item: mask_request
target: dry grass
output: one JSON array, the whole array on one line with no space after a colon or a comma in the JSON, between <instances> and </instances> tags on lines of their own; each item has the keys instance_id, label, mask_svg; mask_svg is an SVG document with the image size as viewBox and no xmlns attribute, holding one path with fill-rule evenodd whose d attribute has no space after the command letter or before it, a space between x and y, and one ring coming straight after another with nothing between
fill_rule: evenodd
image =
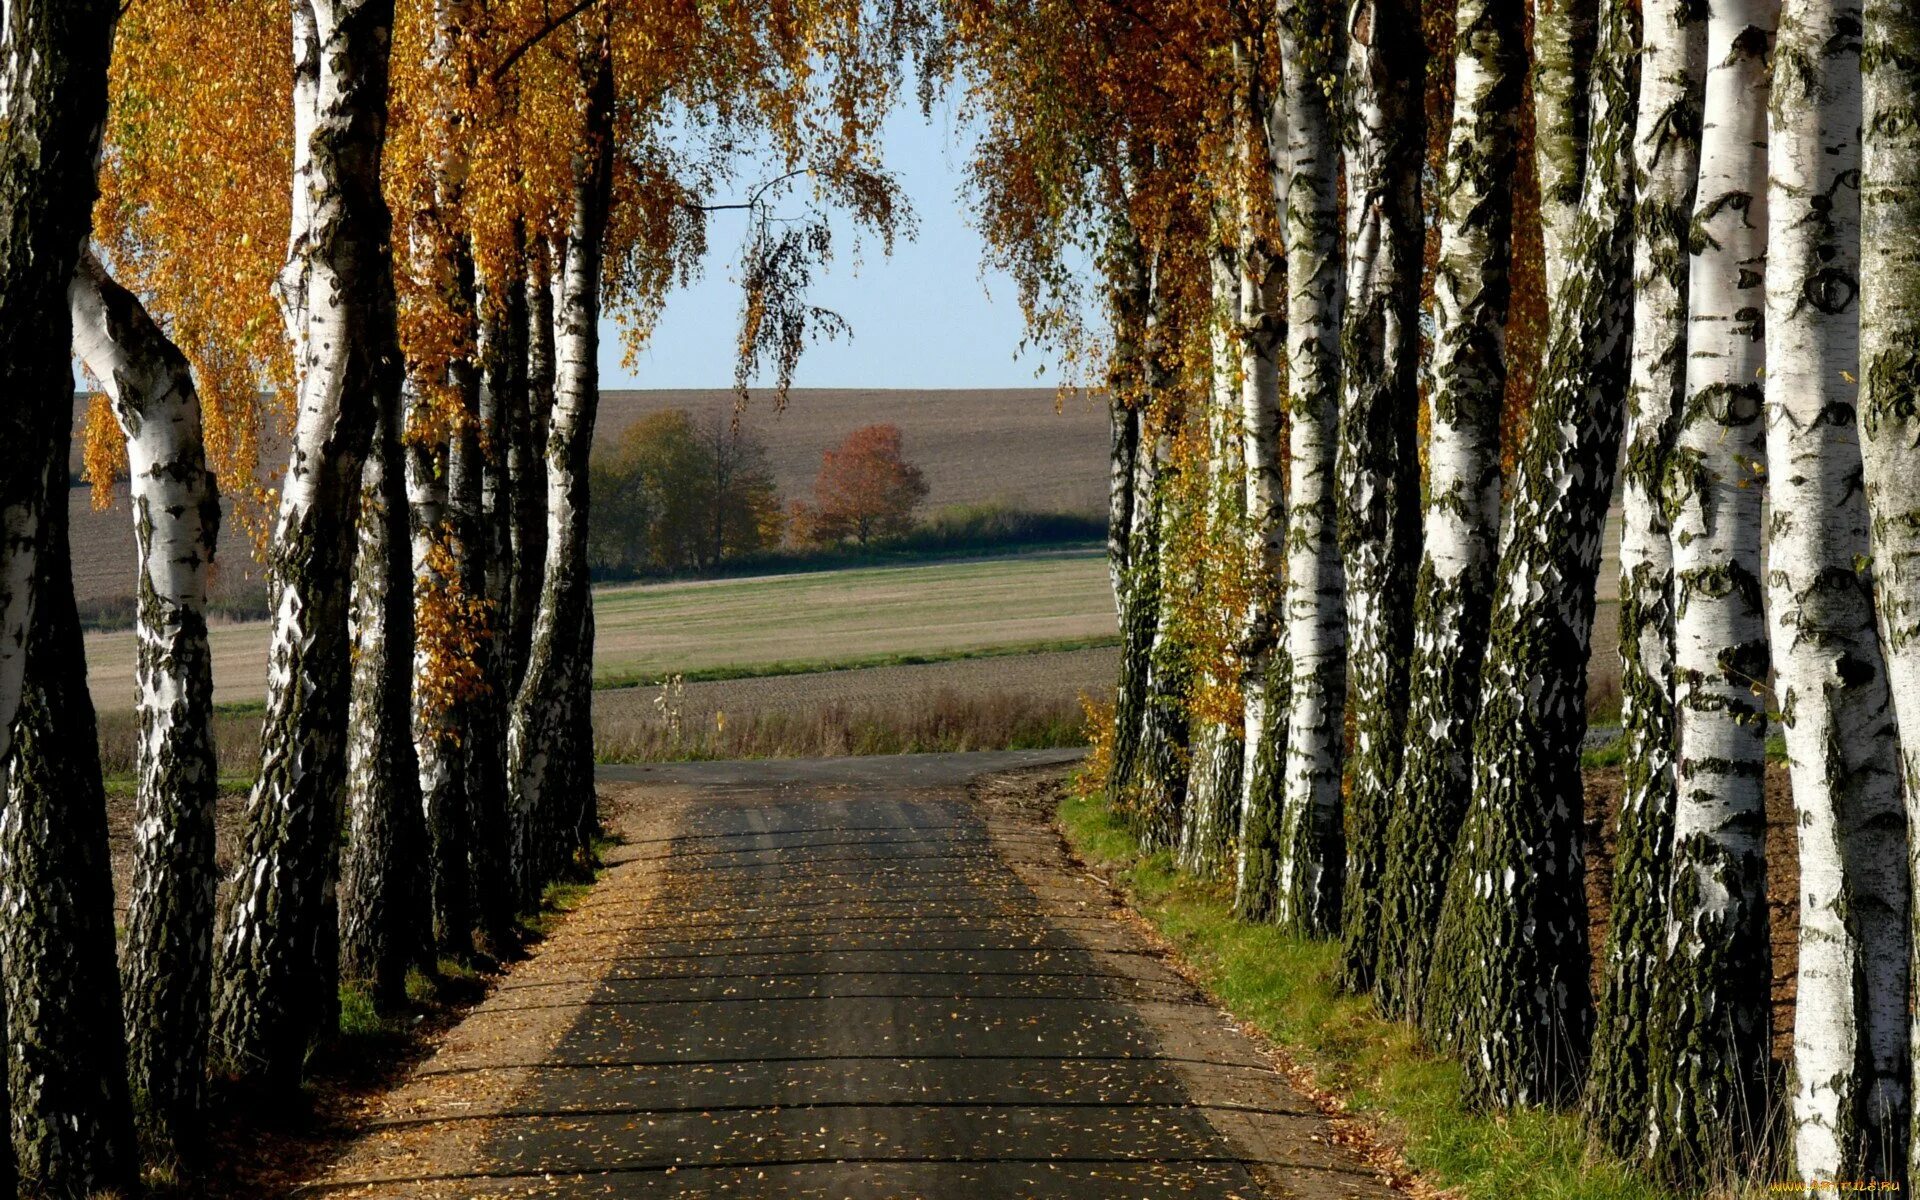
<instances>
[{"instance_id":1,"label":"dry grass","mask_svg":"<svg viewBox=\"0 0 1920 1200\"><path fill-rule=\"evenodd\" d=\"M829 702L806 713L774 708L730 718L719 712L710 720L689 720L677 712L665 711L651 719L596 723L596 751L600 762L617 763L805 757L1049 748L1085 745L1081 711L1073 698L1013 694L970 694L944 689L922 704Z\"/></svg>"}]
</instances>

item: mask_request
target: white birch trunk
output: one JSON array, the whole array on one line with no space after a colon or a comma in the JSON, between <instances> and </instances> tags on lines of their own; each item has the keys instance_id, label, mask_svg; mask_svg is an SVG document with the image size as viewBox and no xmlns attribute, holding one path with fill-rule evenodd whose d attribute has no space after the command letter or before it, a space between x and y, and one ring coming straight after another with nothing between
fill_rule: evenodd
<instances>
[{"instance_id":1,"label":"white birch trunk","mask_svg":"<svg viewBox=\"0 0 1920 1200\"><path fill-rule=\"evenodd\" d=\"M297 415L268 564L275 606L258 779L248 802L233 903L220 926L212 1038L215 1071L287 1092L297 1085L311 1040L321 1034L337 993L331 904L345 767L344 747L350 668L346 600L360 468L386 390L400 386L394 326L389 217L381 190L392 0L295 0L294 94L312 113L296 151L295 200L289 271L303 297L284 304L295 358Z\"/></svg>"},{"instance_id":2,"label":"white birch trunk","mask_svg":"<svg viewBox=\"0 0 1920 1200\"><path fill-rule=\"evenodd\" d=\"M1507 372L1505 334L1509 305L1513 180L1518 162L1517 131L1525 64L1521 0L1466 0L1457 12L1454 109L1439 208L1439 247L1434 288L1434 347L1423 556L1415 597L1411 684L1401 769L1388 822L1374 991L1386 1012L1416 1018L1455 839L1471 781L1472 725L1479 706L1479 675L1491 613L1502 482L1500 435Z\"/></svg>"},{"instance_id":3,"label":"white birch trunk","mask_svg":"<svg viewBox=\"0 0 1920 1200\"><path fill-rule=\"evenodd\" d=\"M1708 60L1690 278L1686 397L1667 486L1675 578L1675 694L1678 734L1678 773L1665 953L1655 984L1649 1140L1657 1169L1671 1179L1703 1182L1757 1145L1764 1132L1770 973L1765 899L1764 706L1756 694L1767 678L1767 647L1760 574L1761 502L1766 453L1761 382L1766 365L1763 272L1767 247L1767 54L1777 20L1779 0L1718 0L1708 19Z\"/></svg>"},{"instance_id":4,"label":"white birch trunk","mask_svg":"<svg viewBox=\"0 0 1920 1200\"><path fill-rule=\"evenodd\" d=\"M1767 276L1767 411L1771 517L1767 583L1777 691L1798 815L1800 924L1792 1083L1794 1166L1805 1183L1897 1179L1904 1168L1908 1102L1907 1028L1909 887L1904 850L1905 819L1886 673L1875 626L1856 408L1860 337L1858 294L1860 123L1859 5L1848 0L1783 0L1774 62Z\"/></svg>"},{"instance_id":5,"label":"white birch trunk","mask_svg":"<svg viewBox=\"0 0 1920 1200\"><path fill-rule=\"evenodd\" d=\"M135 843L125 951L125 1009L130 1041L129 1069L142 1133L151 1150L175 1155L197 1139L205 1065L215 892L214 819L217 767L212 727L213 683L206 622L207 574L215 556L220 510L214 479L206 465L198 397L187 361L134 297L114 281L89 252L84 255L69 292L76 352L105 391L126 442L139 563L136 616L138 708L141 719L134 827Z\"/></svg>"},{"instance_id":6,"label":"white birch trunk","mask_svg":"<svg viewBox=\"0 0 1920 1200\"><path fill-rule=\"evenodd\" d=\"M1699 129L1706 62L1706 11L1683 0L1645 0L1639 110L1634 149L1636 204L1634 331L1625 429L1623 522L1620 553L1622 726L1628 749L1617 819L1610 916L1605 946L1591 1070L1585 1100L1589 1130L1622 1157L1643 1153L1648 1105L1648 1046L1654 973L1664 945L1674 803L1673 572L1670 536L1662 493L1684 391L1687 333L1688 236L1699 169Z\"/></svg>"},{"instance_id":7,"label":"white birch trunk","mask_svg":"<svg viewBox=\"0 0 1920 1200\"><path fill-rule=\"evenodd\" d=\"M1211 268L1214 308L1211 334L1212 386L1206 421L1209 456L1207 490L1206 538L1213 544L1237 545L1241 542L1240 496L1234 494L1239 482L1239 362L1235 347L1239 318L1237 257L1230 243L1216 245ZM1214 878L1226 864L1238 820L1243 751L1243 721L1229 725L1209 715L1198 715L1195 722L1187 802L1177 860L1183 870L1203 878ZM1217 692L1229 686L1229 679L1210 668L1209 690ZM1210 618L1238 626L1242 613L1209 613ZM1217 221L1216 241L1234 236L1230 222Z\"/></svg>"},{"instance_id":8,"label":"white birch trunk","mask_svg":"<svg viewBox=\"0 0 1920 1200\"><path fill-rule=\"evenodd\" d=\"M1278 21L1285 89L1289 97L1287 228L1289 476L1287 557L1283 607L1290 672L1283 788L1276 854L1275 920L1300 932L1325 936L1338 929L1345 853L1341 798L1347 645L1344 572L1338 545L1335 475L1341 370L1342 260L1338 197L1338 141L1323 78L1341 73L1333 52L1341 19L1330 0L1296 0L1282 8Z\"/></svg>"},{"instance_id":9,"label":"white birch trunk","mask_svg":"<svg viewBox=\"0 0 1920 1200\"><path fill-rule=\"evenodd\" d=\"M1920 879L1920 786L1920 486L1920 323L1920 258L1913 250L1920 225L1920 11L1908 0L1866 0L1863 16L1863 83L1860 300L1861 346L1860 358L1862 451L1878 619L1898 731L1909 832L1910 876ZM1908 1179L1920 1177L1920 1138L1909 1137ZM1920 1046L1920 1010L1915 1010L1909 1043Z\"/></svg>"},{"instance_id":10,"label":"white birch trunk","mask_svg":"<svg viewBox=\"0 0 1920 1200\"><path fill-rule=\"evenodd\" d=\"M1587 667L1603 529L1618 452L1626 386L1631 273L1633 77L1637 15L1630 0L1606 0L1594 55L1591 142L1568 273L1551 306L1546 361L1503 513L1495 600L1474 734L1474 778L1436 933L1421 1024L1430 1039L1457 1052L1468 1102L1488 1106L1535 1105L1568 1099L1578 1087L1591 1020L1580 744L1585 732Z\"/></svg>"}]
</instances>

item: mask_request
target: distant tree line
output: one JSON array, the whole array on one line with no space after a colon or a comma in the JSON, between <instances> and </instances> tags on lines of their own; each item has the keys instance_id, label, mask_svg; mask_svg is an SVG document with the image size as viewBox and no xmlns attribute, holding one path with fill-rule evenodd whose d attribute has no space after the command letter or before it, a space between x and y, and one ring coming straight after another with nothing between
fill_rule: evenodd
<instances>
[{"instance_id":1,"label":"distant tree line","mask_svg":"<svg viewBox=\"0 0 1920 1200\"><path fill-rule=\"evenodd\" d=\"M915 514L929 490L921 470L905 458L902 432L893 424L875 424L853 431L840 445L824 452L811 500L782 505L764 441L743 424L716 413L698 419L684 409L670 409L636 420L591 471L592 503L596 517L589 539L589 565L603 577L711 572L725 564L783 548L808 552L848 545L864 548L904 537L915 529Z\"/></svg>"}]
</instances>

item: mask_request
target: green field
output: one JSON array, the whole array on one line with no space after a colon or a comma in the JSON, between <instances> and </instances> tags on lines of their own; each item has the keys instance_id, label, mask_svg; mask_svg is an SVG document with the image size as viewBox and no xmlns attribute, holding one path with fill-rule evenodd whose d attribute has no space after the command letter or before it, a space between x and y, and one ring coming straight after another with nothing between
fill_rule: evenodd
<instances>
[{"instance_id":1,"label":"green field","mask_svg":"<svg viewBox=\"0 0 1920 1200\"><path fill-rule=\"evenodd\" d=\"M774 670L943 658L999 648L1059 648L1113 637L1116 621L1103 551L1082 551L702 582L612 586L596 590L596 677L604 686L651 680L667 674L754 674ZM268 628L264 621L216 626L212 631L216 702L230 705L256 701L264 695ZM88 634L89 681L97 705L107 712L133 707L135 638L131 630Z\"/></svg>"}]
</instances>

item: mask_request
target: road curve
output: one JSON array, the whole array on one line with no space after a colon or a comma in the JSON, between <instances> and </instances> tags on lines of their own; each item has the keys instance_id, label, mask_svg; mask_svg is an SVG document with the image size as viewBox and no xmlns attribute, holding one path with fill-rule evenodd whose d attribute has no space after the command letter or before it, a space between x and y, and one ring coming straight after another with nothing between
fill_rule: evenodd
<instances>
[{"instance_id":1,"label":"road curve","mask_svg":"<svg viewBox=\"0 0 1920 1200\"><path fill-rule=\"evenodd\" d=\"M371 1196L1144 1197L1385 1197L1395 1194L1331 1137L1331 1128L1253 1045L1169 967L1099 883L1071 869L1030 784L968 784L983 773L1059 765L1072 755L1027 753L603 768L625 842L590 900L483 1004L378 1115L350 1154L302 1194Z\"/></svg>"}]
</instances>

